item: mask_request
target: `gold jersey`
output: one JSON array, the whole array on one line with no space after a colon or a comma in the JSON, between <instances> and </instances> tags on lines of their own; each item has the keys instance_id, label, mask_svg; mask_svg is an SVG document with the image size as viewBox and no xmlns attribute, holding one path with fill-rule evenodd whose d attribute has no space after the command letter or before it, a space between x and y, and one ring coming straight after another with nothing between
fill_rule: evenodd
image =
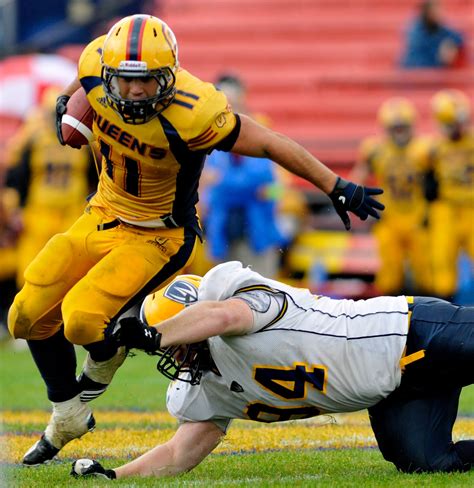
<instances>
[{"instance_id":1,"label":"gold jersey","mask_svg":"<svg viewBox=\"0 0 474 488\"><path fill-rule=\"evenodd\" d=\"M85 205L89 187L91 158L89 150L85 148L79 150L59 145L55 132L53 115L47 110L40 108L29 117L21 129L10 142L8 150L8 166L13 173L17 173L16 180L20 187L24 187L21 192L25 198L24 204L27 208L60 210Z\"/></svg>"},{"instance_id":2,"label":"gold jersey","mask_svg":"<svg viewBox=\"0 0 474 488\"><path fill-rule=\"evenodd\" d=\"M428 166L428 143L424 139L414 138L404 147L399 147L387 138L372 138L365 139L361 146L361 158L368 163L371 170L377 180L377 184L383 188L384 192L380 199L386 206L386 213L402 214L410 213L417 209L425 208L425 203L423 183L423 178Z\"/></svg>"},{"instance_id":3,"label":"gold jersey","mask_svg":"<svg viewBox=\"0 0 474 488\"><path fill-rule=\"evenodd\" d=\"M93 129L102 153L102 166L97 193L91 201L92 205L106 208L116 217L137 222L172 217L178 225L183 225L195 219L195 206L198 200L198 183L206 155L232 132L238 120L232 112L224 94L209 83L203 82L182 68L176 75L176 95L174 101L159 115L146 123L137 125L127 124L107 103L101 80L101 49L106 36L102 36L89 44L83 52L79 61L79 78L95 113Z\"/></svg>"},{"instance_id":4,"label":"gold jersey","mask_svg":"<svg viewBox=\"0 0 474 488\"><path fill-rule=\"evenodd\" d=\"M440 137L435 140L433 144L432 163L435 176L438 183L438 196L440 200L453 204L464 206L468 206L474 208L474 131L470 131L463 135L463 137L456 142L444 137Z\"/></svg>"}]
</instances>

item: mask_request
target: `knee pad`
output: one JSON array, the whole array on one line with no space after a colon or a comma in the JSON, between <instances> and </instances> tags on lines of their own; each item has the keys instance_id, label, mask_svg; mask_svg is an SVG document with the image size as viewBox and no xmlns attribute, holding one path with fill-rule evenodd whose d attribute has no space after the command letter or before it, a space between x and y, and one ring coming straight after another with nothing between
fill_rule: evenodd
<instances>
[{"instance_id":1,"label":"knee pad","mask_svg":"<svg viewBox=\"0 0 474 488\"><path fill-rule=\"evenodd\" d=\"M24 275L26 281L35 285L44 286L52 285L60 280L62 276L66 273L73 259L73 248L72 244L67 236L63 234L59 234L52 237L32 262L26 269Z\"/></svg>"},{"instance_id":2,"label":"knee pad","mask_svg":"<svg viewBox=\"0 0 474 488\"><path fill-rule=\"evenodd\" d=\"M55 308L43 317L39 317L33 313L31 309L25 306L29 299L21 295L17 295L8 312L8 328L11 335L14 339L41 340L46 339L54 335L60 328L62 321L59 308Z\"/></svg>"},{"instance_id":3,"label":"knee pad","mask_svg":"<svg viewBox=\"0 0 474 488\"><path fill-rule=\"evenodd\" d=\"M105 327L105 318L102 314L89 311L79 310L75 310L70 313L68 317L64 317L64 334L67 340L72 343L78 345L85 345L94 343L103 340L104 338L103 332Z\"/></svg>"},{"instance_id":4,"label":"knee pad","mask_svg":"<svg viewBox=\"0 0 474 488\"><path fill-rule=\"evenodd\" d=\"M8 329L12 337L16 339L20 338L25 339L29 338L29 332L31 328L31 320L25 315L21 313L21 307L17 306L16 299L11 306L8 313Z\"/></svg>"},{"instance_id":5,"label":"knee pad","mask_svg":"<svg viewBox=\"0 0 474 488\"><path fill-rule=\"evenodd\" d=\"M104 339L104 331L109 321L122 307L133 296L144 286L148 278L147 263L142 255L135 249L126 247L115 249L93 267L84 278L73 287L67 294L62 303L62 314L64 321L65 335L70 342L79 345L87 345Z\"/></svg>"}]
</instances>

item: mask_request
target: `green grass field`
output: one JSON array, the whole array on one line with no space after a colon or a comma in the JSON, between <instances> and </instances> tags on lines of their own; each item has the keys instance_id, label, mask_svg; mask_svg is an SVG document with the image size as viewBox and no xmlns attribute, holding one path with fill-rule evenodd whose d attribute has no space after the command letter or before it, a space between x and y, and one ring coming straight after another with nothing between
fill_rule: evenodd
<instances>
[{"instance_id":1,"label":"green grass field","mask_svg":"<svg viewBox=\"0 0 474 488\"><path fill-rule=\"evenodd\" d=\"M22 454L38 438L48 421L50 405L46 399L42 382L27 351L17 351L7 344L0 346L0 361L2 429L0 456L0 487L46 487L103 486L107 481L89 480L73 480L69 475L71 461L76 458L91 457L101 460L106 467L114 467L136 456L170 437L177 423L165 411L165 391L168 382L156 372L153 358L142 354L129 358L119 371L107 393L93 403L97 426L97 431L67 445L52 464L37 468L25 468L20 465ZM398 473L392 465L384 461L377 447L365 413L335 416L335 424L325 417L307 421L267 425L248 422L236 422L219 448L204 462L194 470L176 479L157 480L133 478L113 483L122 486L280 486L303 487L365 486L370 487L408 486L453 487L474 485L474 473L443 475L406 475ZM460 407L460 417L455 428L455 437L474 438L474 386L464 390ZM78 349L80 363L84 354Z\"/></svg>"}]
</instances>

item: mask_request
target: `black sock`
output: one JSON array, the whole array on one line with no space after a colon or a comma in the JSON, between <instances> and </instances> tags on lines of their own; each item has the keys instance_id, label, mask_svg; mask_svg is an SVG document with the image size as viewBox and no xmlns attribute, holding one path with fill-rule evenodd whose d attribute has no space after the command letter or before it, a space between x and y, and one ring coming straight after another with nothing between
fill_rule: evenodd
<instances>
[{"instance_id":1,"label":"black sock","mask_svg":"<svg viewBox=\"0 0 474 488\"><path fill-rule=\"evenodd\" d=\"M105 361L112 358L116 354L118 349L118 345L113 341L105 340L82 346L90 353L90 355L93 360L98 362Z\"/></svg>"},{"instance_id":2,"label":"black sock","mask_svg":"<svg viewBox=\"0 0 474 488\"><path fill-rule=\"evenodd\" d=\"M43 340L28 340L27 342L36 365L46 385L48 398L51 402L60 402L68 400L72 398L80 393L80 389L76 379L76 357L74 347L64 336L63 327L59 331L51 337Z\"/></svg>"}]
</instances>

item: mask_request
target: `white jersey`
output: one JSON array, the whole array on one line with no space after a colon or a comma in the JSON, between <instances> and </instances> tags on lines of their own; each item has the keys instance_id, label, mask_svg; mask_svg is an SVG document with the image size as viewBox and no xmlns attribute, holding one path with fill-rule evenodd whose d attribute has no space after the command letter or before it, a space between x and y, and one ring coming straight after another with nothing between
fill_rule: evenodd
<instances>
[{"instance_id":1,"label":"white jersey","mask_svg":"<svg viewBox=\"0 0 474 488\"><path fill-rule=\"evenodd\" d=\"M197 421L212 420L225 430L231 418L237 418L268 422L309 417L323 413L355 411L373 406L388 395L399 385L401 378L400 360L405 346L408 330L408 306L406 297L382 297L365 300L341 300L312 295L308 290L296 288L265 278L238 262L230 262L216 266L204 276L199 289L199 300L224 300L232 297L244 299L253 311L254 327L249 334L241 336L218 336L208 339L211 355L221 376L209 371L203 374L200 384L195 386L179 381L173 382L168 389L167 410L181 421Z\"/></svg>"}]
</instances>

